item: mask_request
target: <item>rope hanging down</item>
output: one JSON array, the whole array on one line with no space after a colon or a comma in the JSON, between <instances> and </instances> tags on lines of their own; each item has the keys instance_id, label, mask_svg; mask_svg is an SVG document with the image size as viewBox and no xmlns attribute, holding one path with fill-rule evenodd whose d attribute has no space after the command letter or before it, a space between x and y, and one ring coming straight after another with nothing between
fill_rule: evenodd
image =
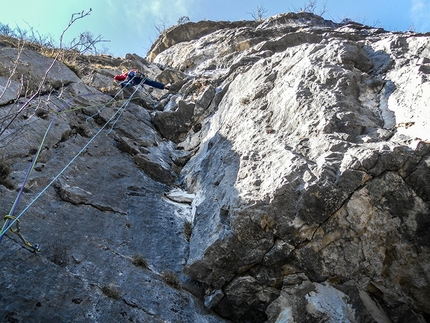
<instances>
[{"instance_id":1,"label":"rope hanging down","mask_svg":"<svg viewBox=\"0 0 430 323\"><path fill-rule=\"evenodd\" d=\"M37 151L36 152L34 157L24 177L24 179L16 198L10 210L8 215L6 215L4 219L5 221L2 228L0 232L2 233L8 230L4 229L9 226L11 221L15 219L14 215L16 208L24 190L29 177L31 174L38 159L40 153L43 148L44 143L51 128L54 122L56 115L70 103L73 98L68 100L65 105L56 112L53 116L50 123L47 128ZM18 226L19 221L15 223L17 223L17 230L9 229L14 233L18 234L25 244L36 251L40 251L38 247L36 248L31 245L27 240L23 238L22 234L19 234L20 230ZM0 244L4 235L0 234Z\"/></svg>"},{"instance_id":2,"label":"rope hanging down","mask_svg":"<svg viewBox=\"0 0 430 323\"><path fill-rule=\"evenodd\" d=\"M3 233L7 231L5 228L8 227L10 228L10 222L14 220L14 215L16 208L24 190L25 186L32 171L37 161L39 155L43 147L43 145L55 119L55 115L51 120L51 121L45 133L37 151L27 171L20 189L8 215L5 216L5 221L1 230L0 239L0 244L3 237ZM38 248L34 248L30 243L25 242L25 244L34 250L39 251ZM11 228L11 232L16 233L20 232L19 227L15 232ZM20 236L24 241L26 240ZM18 221L17 224L18 226Z\"/></svg>"},{"instance_id":3,"label":"rope hanging down","mask_svg":"<svg viewBox=\"0 0 430 323\"><path fill-rule=\"evenodd\" d=\"M52 126L55 116L54 114L50 124L47 129L37 152L27 172L21 188L9 214L5 216L5 221L0 232L0 244L5 233L9 230L14 233L18 234L25 244L36 251L40 251L39 246L37 245L32 245L21 235L18 223L20 218L45 192L67 169L85 150L105 128L110 122L116 118L114 125L118 120L136 92L140 89L142 82L136 88L132 94L102 127L98 131L88 142L71 160L51 181L24 209L18 216L14 216L15 211L29 176L35 165L48 133ZM106 106L114 100L123 90L122 88L113 98L103 106ZM17 225L17 229L13 231L12 226L16 223Z\"/></svg>"}]
</instances>

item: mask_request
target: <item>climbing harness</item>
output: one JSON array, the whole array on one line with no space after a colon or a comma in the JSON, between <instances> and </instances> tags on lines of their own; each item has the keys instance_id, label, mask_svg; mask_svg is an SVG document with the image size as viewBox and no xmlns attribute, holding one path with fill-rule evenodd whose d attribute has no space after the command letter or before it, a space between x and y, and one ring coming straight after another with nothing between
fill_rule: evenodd
<instances>
[{"instance_id":1,"label":"climbing harness","mask_svg":"<svg viewBox=\"0 0 430 323\"><path fill-rule=\"evenodd\" d=\"M143 83L142 81L137 86L133 93L130 96L112 116L70 161L24 209L18 216L14 216L17 206L29 177L37 161L39 155L42 149L47 136L55 120L55 116L61 112L74 98L68 100L64 106L54 115L44 135L41 143L26 173L23 183L10 211L9 214L4 217L4 223L0 231L0 244L3 237L7 231L11 231L19 236L26 246L30 247L33 250L39 252L40 248L38 244L31 244L26 240L20 231L19 222L20 217L41 197L44 193L66 170L87 148L106 127L111 121L115 119L114 125L118 121L122 114L134 95L140 88ZM123 87L114 97L105 104L102 109L113 101L123 90ZM16 225L16 229L12 229L12 225Z\"/></svg>"}]
</instances>

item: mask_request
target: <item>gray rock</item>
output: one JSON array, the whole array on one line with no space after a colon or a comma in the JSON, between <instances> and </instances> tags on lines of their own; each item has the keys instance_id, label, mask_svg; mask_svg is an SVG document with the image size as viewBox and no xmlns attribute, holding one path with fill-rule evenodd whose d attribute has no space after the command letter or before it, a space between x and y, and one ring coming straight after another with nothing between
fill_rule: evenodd
<instances>
[{"instance_id":1,"label":"gray rock","mask_svg":"<svg viewBox=\"0 0 430 323\"><path fill-rule=\"evenodd\" d=\"M0 77L0 106L6 104L11 103L15 100L20 96L20 86L18 82L2 77Z\"/></svg>"},{"instance_id":2,"label":"gray rock","mask_svg":"<svg viewBox=\"0 0 430 323\"><path fill-rule=\"evenodd\" d=\"M379 232L368 235L373 252L365 246L367 237L361 235L362 229L353 229L354 234L348 235L345 228L330 222L337 217L350 218L342 211L355 194L383 176L377 190L366 195L385 194L383 198L360 204L360 212L382 218L373 207L385 203L392 206L388 212L396 223L406 223L405 217L416 223L424 219L420 214L429 214L423 182L418 183L415 171L425 179L430 170L421 161L428 153L428 136L422 130L422 121L417 127L415 121L398 123L403 117L402 107L407 107L427 120L421 95L416 95L417 105L406 103L399 95L408 93L409 83L398 81L395 57L402 61L413 54L380 50L385 43L385 34L368 42L368 48L342 37L322 40L308 31L302 31L307 37L300 37L300 42L273 43L276 48L256 44L249 53L269 48L273 55L268 58L246 59L248 52L238 52L235 57L236 64L226 73L235 76L212 116L202 126L205 132L200 135L190 133L189 143L198 138L203 144L182 172L187 190L194 192L194 229L190 242L190 254L184 273L216 289L231 290L235 279L250 272L253 291L239 291L226 294L216 307L221 314L238 320L248 318L251 300L245 301L249 294L254 295L253 301L258 302L260 290L255 284L263 286L272 280L266 272L269 266L279 273L287 265L299 271L305 270L311 280L324 281L333 276L343 280L364 275L370 279L364 287L374 293L373 286L386 296L383 302L390 303L389 299L401 299L401 283L394 288L393 281L405 281L407 286L415 286L414 305L427 312L427 301L421 298L423 291L414 280L387 275L383 269L388 251L378 253L374 236L380 237L381 247L386 250L388 236L395 239L394 245L413 245L416 238L426 245L422 254L414 253L403 257L420 260L411 264L411 272L427 272L421 265L428 254L428 231L406 226L394 235L391 226L371 224ZM175 45L157 56L157 61L170 62L170 52L187 53L186 60L193 61L191 72L207 69L207 61L200 60L200 55L216 56L217 46L209 53L191 49L189 43ZM408 41L415 48L424 50L427 40ZM409 179L417 188L406 187L400 177ZM422 92L428 85L423 78L416 87ZM329 238L333 234L341 249L330 249L337 244ZM390 259L401 254L397 248L390 253ZM403 66L404 74L412 68L411 62ZM390 186L397 182L400 197ZM266 289L266 305L270 304L270 292ZM382 82L385 73L394 76ZM357 247L340 237L345 237L349 241L357 241ZM255 277L266 277L264 284ZM341 275L336 272L339 268L346 269ZM274 247L275 236L279 245L285 247ZM364 258L354 256L364 252ZM424 221L419 227L428 227Z\"/></svg>"},{"instance_id":3,"label":"gray rock","mask_svg":"<svg viewBox=\"0 0 430 323\"><path fill-rule=\"evenodd\" d=\"M41 89L58 88L67 85L73 82L80 82L80 79L68 67L58 60L54 62L54 60L28 49L19 49L9 48L0 48L0 76L5 77L10 77L10 71L14 71L13 79L18 81L22 74L25 84L29 84L29 88L27 90L32 91L36 90L48 70L50 70L46 77L46 81Z\"/></svg>"},{"instance_id":4,"label":"gray rock","mask_svg":"<svg viewBox=\"0 0 430 323\"><path fill-rule=\"evenodd\" d=\"M429 318L429 218L430 140L428 131L430 94L427 67L430 55L428 35L392 33L355 23L337 24L306 12L274 16L260 22L205 22L184 24L166 31L156 42L146 59L130 53L125 60L81 56L79 62L85 75L82 80L61 63L56 63L39 97L25 106L27 97L16 97L20 92L15 74L7 84L18 50L2 46L0 56L0 83L4 89L1 111L0 199L4 214L9 214L35 152L41 150L13 214L20 217L20 232L30 244L40 244L41 252L34 255L18 236L9 232L2 238L0 282L0 317L5 321L212 322L418 322ZM135 87L122 92L111 80L121 67L137 68L153 79L173 82L175 93L144 88L134 93ZM24 74L32 92L53 60L26 49L17 71Z\"/></svg>"},{"instance_id":5,"label":"gray rock","mask_svg":"<svg viewBox=\"0 0 430 323\"><path fill-rule=\"evenodd\" d=\"M189 130L190 130L193 124L193 119L195 104L186 102L182 100L179 100L177 110L171 111L155 112L153 119L153 123L160 133L166 138L176 143L178 143L185 139Z\"/></svg>"}]
</instances>

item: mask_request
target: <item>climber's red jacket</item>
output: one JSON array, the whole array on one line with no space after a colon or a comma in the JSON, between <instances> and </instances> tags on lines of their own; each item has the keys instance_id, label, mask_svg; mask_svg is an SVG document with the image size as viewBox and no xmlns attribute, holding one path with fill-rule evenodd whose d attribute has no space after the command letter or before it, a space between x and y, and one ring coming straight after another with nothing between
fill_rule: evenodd
<instances>
[{"instance_id":1,"label":"climber's red jacket","mask_svg":"<svg viewBox=\"0 0 430 323\"><path fill-rule=\"evenodd\" d=\"M125 72L125 73L118 75L115 76L114 79L115 80L119 81L123 81L127 78L128 74L128 72Z\"/></svg>"}]
</instances>

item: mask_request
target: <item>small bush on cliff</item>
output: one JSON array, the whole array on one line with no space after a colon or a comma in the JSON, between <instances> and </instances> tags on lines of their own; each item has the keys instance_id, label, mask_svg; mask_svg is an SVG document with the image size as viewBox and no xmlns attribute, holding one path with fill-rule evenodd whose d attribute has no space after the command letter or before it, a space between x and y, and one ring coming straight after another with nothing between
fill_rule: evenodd
<instances>
[{"instance_id":1,"label":"small bush on cliff","mask_svg":"<svg viewBox=\"0 0 430 323\"><path fill-rule=\"evenodd\" d=\"M267 9L260 6L257 6L257 9L251 13L249 13L253 18L255 21L259 21L264 20L268 11Z\"/></svg>"},{"instance_id":2,"label":"small bush on cliff","mask_svg":"<svg viewBox=\"0 0 430 323\"><path fill-rule=\"evenodd\" d=\"M181 288L180 284L179 279L176 273L169 271L164 271L163 273L162 271L161 277L164 283L176 289L180 289Z\"/></svg>"},{"instance_id":3,"label":"small bush on cliff","mask_svg":"<svg viewBox=\"0 0 430 323\"><path fill-rule=\"evenodd\" d=\"M9 174L10 176L11 169L9 165L4 159L0 159L0 184L4 185L5 187L9 189L13 189L14 187L14 186L8 178Z\"/></svg>"},{"instance_id":4,"label":"small bush on cliff","mask_svg":"<svg viewBox=\"0 0 430 323\"><path fill-rule=\"evenodd\" d=\"M10 172L10 167L4 160L0 160L0 182L2 182L9 176Z\"/></svg>"},{"instance_id":5,"label":"small bush on cliff","mask_svg":"<svg viewBox=\"0 0 430 323\"><path fill-rule=\"evenodd\" d=\"M74 22L91 14L91 8L90 11L73 14L68 25L63 31L60 37L58 46L51 36L42 35L29 25L28 30L20 27L12 28L8 25L0 22L0 36L4 36L0 40L8 43L10 47L19 48L27 48L46 56L62 62L72 70L77 76L81 77L82 70L77 62L78 55L91 54L96 55L103 54L109 50L105 48L99 49L100 44L109 41L104 39L101 35L95 36L89 31L81 32L79 36L73 39L67 44L63 44L63 37L65 33Z\"/></svg>"},{"instance_id":6,"label":"small bush on cliff","mask_svg":"<svg viewBox=\"0 0 430 323\"><path fill-rule=\"evenodd\" d=\"M59 41L59 45L57 48L50 38L41 36L38 32L35 32L30 26L30 32L18 27L13 29L7 25L0 23L0 42L5 43L12 48L18 48L18 57L10 71L9 79L15 78L21 82L23 86L24 95L30 99L24 104L29 105L44 89L48 74L54 64L53 64L46 70L45 75L41 80L37 80L28 75L20 75L16 72L16 68L20 65L19 56L24 49L29 49L51 58L55 61L60 61L65 64L79 76L82 72L76 59L83 54L91 53L98 54L97 45L101 42L105 42L100 35L95 37L89 32L81 33L79 37L72 40L69 45L63 45L63 36L76 21L89 15L92 10L91 8L88 12L73 13L67 26L62 32ZM25 110L23 105L15 114L11 119L7 126L0 129L0 135L5 132L20 113ZM3 72L2 77L8 77Z\"/></svg>"},{"instance_id":7,"label":"small bush on cliff","mask_svg":"<svg viewBox=\"0 0 430 323\"><path fill-rule=\"evenodd\" d=\"M101 285L100 288L103 294L110 298L117 300L119 300L121 297L121 293L112 283L108 285Z\"/></svg>"},{"instance_id":8,"label":"small bush on cliff","mask_svg":"<svg viewBox=\"0 0 430 323\"><path fill-rule=\"evenodd\" d=\"M184 235L187 242L188 241L189 243L193 229L193 225L192 222L188 221L186 221L184 222L183 231Z\"/></svg>"},{"instance_id":9,"label":"small bush on cliff","mask_svg":"<svg viewBox=\"0 0 430 323\"><path fill-rule=\"evenodd\" d=\"M178 19L177 24L179 25L184 24L188 22L190 22L190 18L187 16L182 16Z\"/></svg>"},{"instance_id":10,"label":"small bush on cliff","mask_svg":"<svg viewBox=\"0 0 430 323\"><path fill-rule=\"evenodd\" d=\"M134 266L142 268L147 269L148 269L148 265L147 261L142 255L138 254L137 254L133 256L131 261Z\"/></svg>"},{"instance_id":11,"label":"small bush on cliff","mask_svg":"<svg viewBox=\"0 0 430 323\"><path fill-rule=\"evenodd\" d=\"M294 11L299 12L305 12L320 15L318 16L322 16L325 12L326 13L327 0L324 2L319 12L317 12L317 0L306 0L303 4L303 6L299 8L294 8Z\"/></svg>"}]
</instances>

